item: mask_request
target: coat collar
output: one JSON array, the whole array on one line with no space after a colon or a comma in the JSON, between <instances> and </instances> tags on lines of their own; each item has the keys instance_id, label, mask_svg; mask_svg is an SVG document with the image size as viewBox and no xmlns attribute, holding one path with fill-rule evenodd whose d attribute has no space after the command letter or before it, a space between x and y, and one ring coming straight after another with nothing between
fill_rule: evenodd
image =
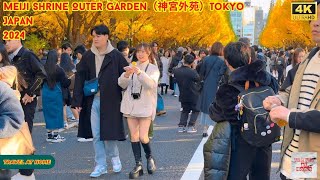
<instances>
[{"instance_id":1,"label":"coat collar","mask_svg":"<svg viewBox=\"0 0 320 180\"><path fill-rule=\"evenodd\" d=\"M238 68L232 72L231 71L230 78L230 82L233 83L241 82L246 81L256 82L260 84L261 85L269 85L271 82L271 78L270 74L266 71L265 70L265 63L262 61L258 60L250 64Z\"/></svg>"},{"instance_id":2,"label":"coat collar","mask_svg":"<svg viewBox=\"0 0 320 180\"><path fill-rule=\"evenodd\" d=\"M102 56L110 53L114 48L109 40L108 39L107 46L107 47L105 51L101 52L99 52L97 48L92 44L91 50L95 55L99 55Z\"/></svg>"},{"instance_id":3,"label":"coat collar","mask_svg":"<svg viewBox=\"0 0 320 180\"><path fill-rule=\"evenodd\" d=\"M299 67L296 73L293 84L292 83L291 91L290 96L288 104L289 109L292 108L296 108L299 100L299 94L301 86L303 75L307 67L307 66L313 57L318 54L319 48L320 47L317 47L312 50L307 58L307 59L300 63ZM319 92L320 90L320 81L318 81L313 98L312 99L311 105L312 105L315 98Z\"/></svg>"}]
</instances>

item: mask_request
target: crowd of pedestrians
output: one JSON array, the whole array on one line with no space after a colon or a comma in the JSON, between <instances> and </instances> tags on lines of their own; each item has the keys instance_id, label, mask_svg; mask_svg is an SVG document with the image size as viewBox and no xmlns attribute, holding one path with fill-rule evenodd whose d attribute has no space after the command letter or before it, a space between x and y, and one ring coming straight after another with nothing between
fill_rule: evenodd
<instances>
[{"instance_id":1,"label":"crowd of pedestrians","mask_svg":"<svg viewBox=\"0 0 320 180\"><path fill-rule=\"evenodd\" d=\"M157 116L166 115L166 106L163 97L169 93L181 103L181 112L177 129L178 133L196 133L198 121L203 129L202 137L208 137L208 126L214 126L213 132L205 146L205 179L226 179L231 180L244 179L248 176L253 180L270 179L272 142L265 146L254 146L242 133L250 128L243 120L243 106L239 88L246 90L262 87L267 87L275 94L264 98L263 108L268 111L270 120L280 127L280 119L286 122L283 131L283 142L281 152L280 170L282 179L294 179L291 158L293 153L302 152L319 152L320 129L319 112L320 108L319 97L320 59L318 46L309 53L302 48L274 49L266 49L256 46L251 46L249 38L240 38L238 42L230 42L225 46L220 42L213 42L210 48L183 47L164 49L156 42L142 43L133 48L125 41L119 41L114 48L109 38L111 33L106 25L100 24L91 29L92 43L88 49L83 45L79 45L73 49L71 44L65 42L60 49L42 50L39 56L24 47L21 40L9 40L0 45L0 103L1 115L0 127L7 132L0 130L0 138L6 138L14 135L21 128L23 121L27 121L30 134L33 129L33 121L36 108L42 111L47 130L46 141L54 143L67 141L59 133L61 129L68 128L73 124L78 127L78 142L93 142L95 166L89 177L98 177L107 173L107 157L111 156L112 170L117 173L122 171L121 156L116 142L130 139L135 165L129 175L130 180L144 175L141 152L143 148L147 162L146 169L149 174L156 173L156 160L152 149L153 123ZM22 169L11 179L36 179L32 169ZM313 31L320 31L320 20L310 21L310 26ZM315 43L320 43L320 34L313 33L312 38ZM318 178L320 171L318 165ZM9 104L10 108L4 108ZM7 172L0 170L2 174ZM316 162L320 163L319 157Z\"/></svg>"}]
</instances>

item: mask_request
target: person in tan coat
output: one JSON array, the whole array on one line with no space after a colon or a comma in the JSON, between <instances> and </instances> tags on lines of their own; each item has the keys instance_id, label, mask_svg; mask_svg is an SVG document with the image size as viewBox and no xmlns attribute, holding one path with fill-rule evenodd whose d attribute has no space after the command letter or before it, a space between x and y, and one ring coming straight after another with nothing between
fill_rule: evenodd
<instances>
[{"instance_id":1,"label":"person in tan coat","mask_svg":"<svg viewBox=\"0 0 320 180\"><path fill-rule=\"evenodd\" d=\"M143 174L141 155L141 150L140 141L146 154L148 174L152 174L156 168L154 160L151 154L150 139L149 141L148 132L151 122L155 119L157 102L157 91L158 81L160 74L159 70L152 57L150 59L151 49L148 44L140 44L137 48L137 53L138 63L131 63L131 65L124 68L126 72L122 73L118 80L118 85L125 90L121 104L121 111L128 120L128 124L130 132L132 148L136 163L136 165L129 175L129 179L135 179Z\"/></svg>"},{"instance_id":2,"label":"person in tan coat","mask_svg":"<svg viewBox=\"0 0 320 180\"><path fill-rule=\"evenodd\" d=\"M315 152L319 155L316 159L317 167L317 177L312 177L318 180L320 179L320 160L319 156L320 152L320 105L319 101L320 97L320 54L319 47L315 47L310 53L307 59L296 66L288 73L288 76L281 88L280 95L268 97L263 102L265 109L271 110L270 115L271 120L279 124L282 120L286 125L284 128L284 135L281 150L281 157L279 170L281 173L280 177L284 180L287 179L308 178L306 177L297 177L294 169L292 169L292 161L295 153L308 152ZM312 31L312 38L315 43L320 44L320 14L318 14L318 20L314 20L309 23ZM318 1L318 11L320 11L320 6Z\"/></svg>"}]
</instances>

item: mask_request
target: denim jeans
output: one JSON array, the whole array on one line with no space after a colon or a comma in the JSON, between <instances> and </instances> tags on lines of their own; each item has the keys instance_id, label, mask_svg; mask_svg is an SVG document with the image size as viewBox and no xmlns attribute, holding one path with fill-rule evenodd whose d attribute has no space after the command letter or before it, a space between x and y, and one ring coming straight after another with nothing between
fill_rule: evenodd
<instances>
[{"instance_id":1,"label":"denim jeans","mask_svg":"<svg viewBox=\"0 0 320 180\"><path fill-rule=\"evenodd\" d=\"M67 114L67 118L71 119L75 119L75 118L71 110L70 106L67 106L66 109Z\"/></svg>"},{"instance_id":2,"label":"denim jeans","mask_svg":"<svg viewBox=\"0 0 320 180\"><path fill-rule=\"evenodd\" d=\"M119 153L116 141L101 141L100 138L100 97L95 97L92 105L91 114L91 126L93 137L93 145L95 153L95 161L96 165L107 165L106 160L108 154L109 156L110 157L115 157L119 156Z\"/></svg>"},{"instance_id":3,"label":"denim jeans","mask_svg":"<svg viewBox=\"0 0 320 180\"><path fill-rule=\"evenodd\" d=\"M157 97L157 105L156 110L157 112L164 111L164 102L162 97L158 92Z\"/></svg>"},{"instance_id":4,"label":"denim jeans","mask_svg":"<svg viewBox=\"0 0 320 180\"><path fill-rule=\"evenodd\" d=\"M174 91L175 95L178 95L179 97L180 93L179 88L177 83L174 83Z\"/></svg>"}]
</instances>

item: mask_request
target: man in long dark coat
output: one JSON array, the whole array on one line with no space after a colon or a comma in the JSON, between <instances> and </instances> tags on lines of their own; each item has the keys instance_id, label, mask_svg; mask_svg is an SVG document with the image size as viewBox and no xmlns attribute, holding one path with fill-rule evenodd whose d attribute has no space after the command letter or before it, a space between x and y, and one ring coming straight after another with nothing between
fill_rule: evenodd
<instances>
[{"instance_id":1,"label":"man in long dark coat","mask_svg":"<svg viewBox=\"0 0 320 180\"><path fill-rule=\"evenodd\" d=\"M107 26L103 25L98 25L91 30L91 34L93 37L93 46L83 56L81 61L78 65L75 81L74 96L72 107L80 111L80 119L78 136L86 138L91 135L89 131L92 131L94 151L95 151L95 170L89 175L92 177L98 177L103 174L107 173L106 152L110 152L112 158L113 170L115 172L120 172L122 167L119 157L119 152L115 141L125 139L123 126L122 115L120 112L120 107L122 96L121 89L118 85L118 79L124 71L124 67L129 65L121 53L113 47L108 39L109 35L109 30ZM88 96L84 96L84 91L85 81L94 80L93 79L98 78L99 90L96 94Z\"/></svg>"}]
</instances>

